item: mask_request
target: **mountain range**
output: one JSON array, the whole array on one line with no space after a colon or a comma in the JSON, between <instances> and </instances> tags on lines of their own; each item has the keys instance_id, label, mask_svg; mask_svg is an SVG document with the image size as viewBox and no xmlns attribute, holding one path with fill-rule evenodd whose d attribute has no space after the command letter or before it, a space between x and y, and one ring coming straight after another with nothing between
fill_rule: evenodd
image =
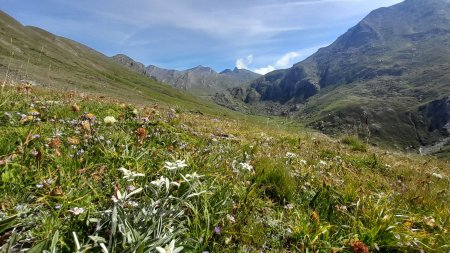
<instances>
[{"instance_id":1,"label":"mountain range","mask_svg":"<svg viewBox=\"0 0 450 253\"><path fill-rule=\"evenodd\" d=\"M276 114L289 114L324 132L334 134L354 131L355 127L370 133L370 138L376 142L394 143L401 147L418 148L425 145L430 145L449 136L450 114L448 98L450 92L450 2L446 0L407 0L399 4L375 10L355 26L350 29L329 46L322 48L305 60L296 64L290 69L273 71L257 79L246 87L234 89L233 94L240 94L236 98L267 111L275 107L285 111L270 111ZM361 127L366 120L369 127Z\"/></svg>"},{"instance_id":2,"label":"mountain range","mask_svg":"<svg viewBox=\"0 0 450 253\"><path fill-rule=\"evenodd\" d=\"M146 67L142 63L134 61L131 57L121 54L111 57L113 60L133 70L156 80L160 82L169 84L176 88L188 91L199 96L209 96L214 95L217 93L225 93L227 89L238 87L261 76L248 70L235 68L234 70L227 69L219 73L209 67L199 66L187 70L181 71L161 68L153 65L150 65Z\"/></svg>"},{"instance_id":3,"label":"mountain range","mask_svg":"<svg viewBox=\"0 0 450 253\"><path fill-rule=\"evenodd\" d=\"M407 0L399 4L375 10L331 44L288 69L274 71L263 76L242 69L226 70L219 73L210 68L201 66L182 71L165 69L137 62L125 55L108 57L92 49L74 41L54 35L36 27L23 26L5 13L0 12L0 74L5 84L10 80L32 80L43 86L50 86L66 90L74 90L104 93L112 96L146 102L150 101L175 104L190 108L205 108L211 112L223 110L206 100L195 97L210 97L217 103L232 109L246 112L281 115L290 120L303 122L307 125L328 134L356 134L373 144L393 146L421 151L425 150L448 149L450 138L450 2L446 0Z\"/></svg>"}]
</instances>

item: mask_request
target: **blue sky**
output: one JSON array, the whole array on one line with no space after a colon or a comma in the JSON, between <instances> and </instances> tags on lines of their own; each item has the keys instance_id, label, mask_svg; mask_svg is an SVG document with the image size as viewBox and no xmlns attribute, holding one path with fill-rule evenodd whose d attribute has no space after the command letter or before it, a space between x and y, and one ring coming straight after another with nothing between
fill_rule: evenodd
<instances>
[{"instance_id":1,"label":"blue sky","mask_svg":"<svg viewBox=\"0 0 450 253\"><path fill-rule=\"evenodd\" d=\"M61 0L2 0L1 9L25 25L33 25L47 30L55 34L75 40L91 47L109 56L119 53L123 53L147 65L151 64L161 67L181 70L191 68L199 65L208 66L218 71L235 66L252 70L263 74L274 69L287 68L307 57L320 48L332 43L336 38L358 22L372 10L401 2L401 0L127 0L77 0L73 1Z\"/></svg>"}]
</instances>

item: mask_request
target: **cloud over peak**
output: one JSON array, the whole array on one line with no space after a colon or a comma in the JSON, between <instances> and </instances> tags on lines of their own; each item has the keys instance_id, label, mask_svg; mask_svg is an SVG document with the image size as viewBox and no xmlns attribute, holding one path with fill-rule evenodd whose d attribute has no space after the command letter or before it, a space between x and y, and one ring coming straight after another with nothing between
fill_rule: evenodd
<instances>
[{"instance_id":1,"label":"cloud over peak","mask_svg":"<svg viewBox=\"0 0 450 253\"><path fill-rule=\"evenodd\" d=\"M254 61L253 55L249 55L246 59L240 58L236 60L236 66L237 68L250 70L256 73L264 75L275 70L289 68L296 63L304 59L315 52L320 48L326 46L327 44L316 46L296 51L289 52L272 58L271 63L265 66L261 67L252 68L251 66ZM258 61L258 57L255 57L255 60Z\"/></svg>"},{"instance_id":2,"label":"cloud over peak","mask_svg":"<svg viewBox=\"0 0 450 253\"><path fill-rule=\"evenodd\" d=\"M251 54L244 59L245 58L240 58L236 60L236 68L241 69L248 69L248 66L253 63L253 55Z\"/></svg>"}]
</instances>

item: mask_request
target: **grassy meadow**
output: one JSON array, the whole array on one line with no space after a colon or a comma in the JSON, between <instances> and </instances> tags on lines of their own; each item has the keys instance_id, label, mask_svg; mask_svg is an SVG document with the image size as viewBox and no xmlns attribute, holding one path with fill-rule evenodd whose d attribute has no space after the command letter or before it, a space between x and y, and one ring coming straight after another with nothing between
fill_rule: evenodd
<instances>
[{"instance_id":1,"label":"grassy meadow","mask_svg":"<svg viewBox=\"0 0 450 253\"><path fill-rule=\"evenodd\" d=\"M274 252L450 252L450 225L449 160L382 150L368 145L353 135L335 139L297 127L279 127L280 121L219 116L152 103L131 104L106 97L69 92L54 92L33 88L14 88L5 87L0 94L0 252Z\"/></svg>"}]
</instances>

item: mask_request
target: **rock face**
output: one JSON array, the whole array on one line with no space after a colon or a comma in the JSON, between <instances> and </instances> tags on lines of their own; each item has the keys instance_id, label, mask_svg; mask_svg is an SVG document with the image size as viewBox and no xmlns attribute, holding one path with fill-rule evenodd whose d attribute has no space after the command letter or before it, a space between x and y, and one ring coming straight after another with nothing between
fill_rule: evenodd
<instances>
[{"instance_id":1,"label":"rock face","mask_svg":"<svg viewBox=\"0 0 450 253\"><path fill-rule=\"evenodd\" d=\"M125 55L121 54L119 54L112 57L111 58L115 61L141 74L146 74L146 69L144 65L144 64L135 61L129 57Z\"/></svg>"},{"instance_id":2,"label":"rock face","mask_svg":"<svg viewBox=\"0 0 450 253\"><path fill-rule=\"evenodd\" d=\"M222 75L222 76L230 78L242 84L252 81L261 76L261 75L245 69L241 69L235 68L233 70L227 69L219 73Z\"/></svg>"},{"instance_id":3,"label":"rock face","mask_svg":"<svg viewBox=\"0 0 450 253\"><path fill-rule=\"evenodd\" d=\"M447 65L450 58L450 3L446 0L407 0L404 2L388 8L382 8L374 11L329 46L321 49L310 57L287 70L279 70L268 74L252 82L249 92L253 90L259 93L262 101L274 101L282 103L291 102L303 102L326 87L365 81L382 77L396 77L411 78L419 68L424 67L430 68L430 64L436 66Z\"/></svg>"},{"instance_id":4,"label":"rock face","mask_svg":"<svg viewBox=\"0 0 450 253\"><path fill-rule=\"evenodd\" d=\"M422 145L431 145L446 137L445 127L447 119L442 98L450 94L450 0L407 0L399 4L373 11L360 22L327 47L320 49L308 58L289 69L273 71L255 80L242 92L237 92L244 102L250 105L262 107L274 104L297 106L296 116L308 125L330 134L361 133L375 143L393 145L402 148L408 147L417 148ZM361 119L362 112L369 116L368 132Z\"/></svg>"},{"instance_id":5,"label":"rock face","mask_svg":"<svg viewBox=\"0 0 450 253\"><path fill-rule=\"evenodd\" d=\"M228 70L219 73L208 67L201 66L201 65L194 68L182 71L166 69L151 65L146 67L141 63L135 61L129 57L124 55L117 55L112 57L112 59L121 64L140 73L164 83L169 84L177 88L189 91L197 95L215 95L215 93L225 93L227 89L240 86L259 77L260 75L247 70L240 69Z\"/></svg>"},{"instance_id":6,"label":"rock face","mask_svg":"<svg viewBox=\"0 0 450 253\"><path fill-rule=\"evenodd\" d=\"M450 136L450 97L444 97L444 98L433 101L423 106L419 107L419 112L423 115L427 122L428 130L429 132L438 131L445 135Z\"/></svg>"}]
</instances>

